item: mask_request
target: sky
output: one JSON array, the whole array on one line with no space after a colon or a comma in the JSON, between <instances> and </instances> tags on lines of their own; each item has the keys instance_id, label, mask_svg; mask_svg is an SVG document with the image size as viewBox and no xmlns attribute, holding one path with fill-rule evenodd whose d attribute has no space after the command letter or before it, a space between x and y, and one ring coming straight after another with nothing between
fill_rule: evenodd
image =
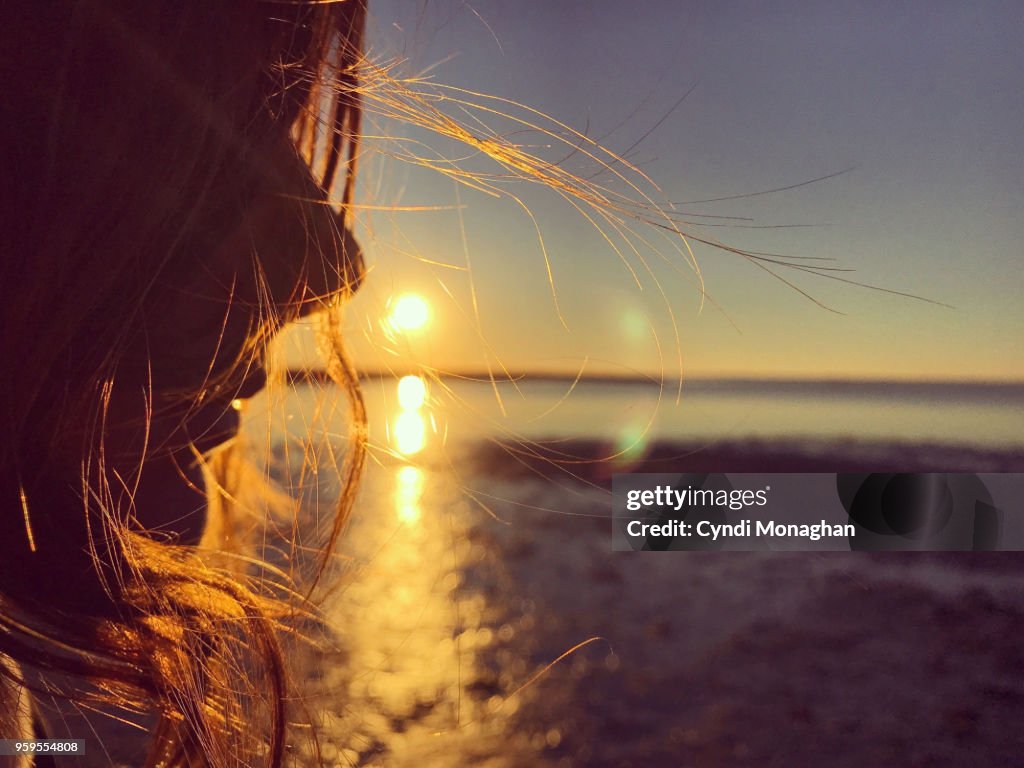
<instances>
[{"instance_id":1,"label":"sky","mask_svg":"<svg viewBox=\"0 0 1024 768\"><path fill-rule=\"evenodd\" d=\"M1024 380L1024 272L1020 268L1024 235L1024 21L1015 2L791 3L572 0L457 3L371 2L370 54L402 77L425 76L436 94L485 93L507 101L473 99L536 123L536 113L508 105L515 102L550 116L549 129L573 142L568 125L634 165L601 169L585 152L488 112L459 113L453 100L434 104L468 122L479 136L489 129L564 169L617 193L640 194L611 171L622 172L685 229L739 248L797 257L807 263L852 269L834 275L930 300L924 301L790 271L778 271L816 302L739 256L693 243L705 294L677 239L630 219L628 242L606 226L611 242L569 203L537 184L499 182L499 200L399 157L455 158L465 170L495 172L473 149L386 118L369 104L359 191L361 203L393 209L361 211L359 233L373 270L346 314L346 335L359 366L407 369L422 364L453 371L501 369L594 374L714 376ZM418 294L430 304L430 320L418 331L397 331L384 320L397 295ZM308 337L300 332L290 343L292 364L305 359ZM754 194L839 173L835 177L769 194Z\"/></svg>"}]
</instances>

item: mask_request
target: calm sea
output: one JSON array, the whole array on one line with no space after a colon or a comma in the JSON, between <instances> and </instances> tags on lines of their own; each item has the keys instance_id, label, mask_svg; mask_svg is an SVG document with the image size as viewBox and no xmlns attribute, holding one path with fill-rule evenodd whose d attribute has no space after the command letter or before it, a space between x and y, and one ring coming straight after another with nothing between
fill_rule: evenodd
<instances>
[{"instance_id":1,"label":"calm sea","mask_svg":"<svg viewBox=\"0 0 1024 768\"><path fill-rule=\"evenodd\" d=\"M425 403L417 408L405 408L399 394L400 379L378 378L365 381L363 387L370 419L371 440L383 447L414 436L400 434L417 428L412 413L422 418L423 450L468 439L514 437L531 439L588 438L625 449L663 441L851 441L933 444L999 450L1024 449L1024 384L888 383L706 380L687 382L680 397L675 385L662 389L651 383L547 380L496 383L450 379L426 383ZM344 431L344 406L332 384L307 384L288 389L281 405L291 414L292 426L308 427L314 413L325 430Z\"/></svg>"},{"instance_id":2,"label":"calm sea","mask_svg":"<svg viewBox=\"0 0 1024 768\"><path fill-rule=\"evenodd\" d=\"M1014 722L1024 710L1019 686L993 682L1019 679L1024 572L1013 558L867 557L862 553L611 553L608 489L558 475L502 474L493 463L444 461L485 438L582 438L622 448L669 441L824 441L956 446L1015 452L1024 448L1024 387L992 386L698 382L688 385L680 401L651 385L556 381L492 384L452 380L426 383L388 378L364 382L372 448L357 503L341 541L337 585L324 607L328 640L308 668L321 693L306 702L322 721L322 749L327 764L410 768L485 765L495 768L650 765L776 765L778 735L799 727L795 741L814 746L814 757L791 765L844 765L852 732L865 749L898 744L908 717L932 723L922 740L949 760L919 764L972 765L975 743L957 723L978 727L973 705L994 723ZM279 567L300 566L307 541L314 544L340 489L335 467L348 432L343 399L332 384L306 384L255 398L246 415L244 429L276 478L299 502L297 518L285 527L267 526L267 552L291 552ZM993 725L993 754L1019 754L1011 732ZM927 721L941 685L958 707ZM898 690L904 717L877 705ZM859 764L891 764L882 755Z\"/></svg>"}]
</instances>

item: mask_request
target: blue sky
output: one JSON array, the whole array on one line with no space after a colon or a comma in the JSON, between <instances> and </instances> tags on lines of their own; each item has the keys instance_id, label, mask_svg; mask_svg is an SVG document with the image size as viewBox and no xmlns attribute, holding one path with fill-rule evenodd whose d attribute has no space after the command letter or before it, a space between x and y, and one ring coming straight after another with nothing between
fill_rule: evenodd
<instances>
[{"instance_id":1,"label":"blue sky","mask_svg":"<svg viewBox=\"0 0 1024 768\"><path fill-rule=\"evenodd\" d=\"M638 232L661 243L643 254L653 266L639 288L617 254L571 206L531 184L509 187L536 216L548 252L565 329L559 319L532 219L514 200L495 200L393 158L400 137L422 139L446 157L467 154L449 141L369 115L367 132L393 139L369 139L360 198L372 204L462 206L437 212L375 212L363 219L362 238L375 270L348 315L349 336L357 356L368 367L422 362L446 369L479 369L502 362L510 368L618 373L676 371L680 356L686 375L1024 379L1024 279L1020 267L1024 237L1024 20L1014 3L828 3L542 2L412 3L387 0L371 4L371 49L377 60L402 59L396 71L409 76L427 69L434 81L509 99L546 113L621 153L658 184L660 204L755 193L851 169L836 178L773 194L677 207L699 221L744 225L703 229L701 234L752 250L837 260L819 263L856 269L841 276L947 303L949 308L797 274L786 275L837 312L826 311L742 259L705 246L694 247L712 303L702 303L691 270L657 231ZM417 337L390 339L377 323L389 298L402 291L423 294L434 308L431 324ZM577 152L563 166L586 177L598 170ZM547 159L564 158L568 150L539 146L535 150ZM523 133L509 140L544 145L539 135ZM697 213L743 219L697 219ZM470 279L479 311L472 312ZM499 132L509 125L489 117ZM487 168L470 157L466 167Z\"/></svg>"}]
</instances>

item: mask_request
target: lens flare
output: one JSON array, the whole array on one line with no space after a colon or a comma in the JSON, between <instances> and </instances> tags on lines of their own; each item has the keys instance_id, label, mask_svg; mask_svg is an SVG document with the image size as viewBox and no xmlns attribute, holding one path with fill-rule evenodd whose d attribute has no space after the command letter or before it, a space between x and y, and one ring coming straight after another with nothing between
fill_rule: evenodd
<instances>
[{"instance_id":1,"label":"lens flare","mask_svg":"<svg viewBox=\"0 0 1024 768\"><path fill-rule=\"evenodd\" d=\"M393 301L388 319L391 326L398 330L408 332L418 331L424 328L430 319L430 309L426 300L418 294L403 294Z\"/></svg>"},{"instance_id":2,"label":"lens flare","mask_svg":"<svg viewBox=\"0 0 1024 768\"><path fill-rule=\"evenodd\" d=\"M620 430L615 443L616 456L616 464L621 465L641 459L645 454L648 448L649 426L641 423L631 423L626 425Z\"/></svg>"}]
</instances>

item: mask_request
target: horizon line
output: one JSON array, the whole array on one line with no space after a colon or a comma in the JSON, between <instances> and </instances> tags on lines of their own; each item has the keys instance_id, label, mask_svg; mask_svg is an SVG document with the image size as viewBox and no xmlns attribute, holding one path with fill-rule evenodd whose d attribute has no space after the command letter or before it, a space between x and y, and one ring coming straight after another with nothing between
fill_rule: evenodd
<instances>
[{"instance_id":1,"label":"horizon line","mask_svg":"<svg viewBox=\"0 0 1024 768\"><path fill-rule=\"evenodd\" d=\"M892 386L1001 388L1005 389L1024 388L1024 379L970 378L911 378L870 376L858 377L847 376L759 375L745 374L705 374L684 375L681 379L684 388L689 384L777 385ZM532 381L568 382L660 386L676 386L681 378L655 376L642 373L624 374L589 374L581 375L540 370L517 370L498 373L478 370L442 371L427 368L413 369L403 370L369 369L356 371L359 380L397 379L410 375L426 376L430 378L451 379L487 384ZM327 369L320 367L288 368L284 374L289 383L320 382L330 381Z\"/></svg>"}]
</instances>

